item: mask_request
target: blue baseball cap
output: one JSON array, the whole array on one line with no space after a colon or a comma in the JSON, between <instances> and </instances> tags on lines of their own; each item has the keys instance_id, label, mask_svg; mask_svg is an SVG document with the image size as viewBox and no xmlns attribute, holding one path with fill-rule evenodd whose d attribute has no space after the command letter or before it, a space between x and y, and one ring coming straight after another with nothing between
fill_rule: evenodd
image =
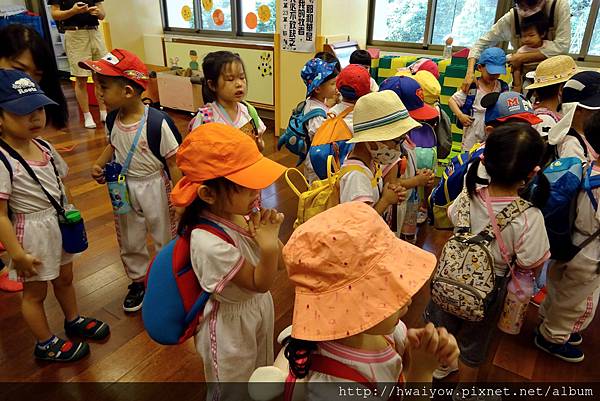
<instances>
[{"instance_id":1,"label":"blue baseball cap","mask_svg":"<svg viewBox=\"0 0 600 401\"><path fill-rule=\"evenodd\" d=\"M329 63L317 58L313 58L306 63L301 71L301 76L307 88L306 96L310 96L314 90L325 82L329 76L330 76L335 72L337 65L336 63Z\"/></svg>"},{"instance_id":2,"label":"blue baseball cap","mask_svg":"<svg viewBox=\"0 0 600 401\"><path fill-rule=\"evenodd\" d=\"M57 103L47 97L35 81L27 74L18 70L0 69L0 108L16 115L27 115L42 107L49 105L57 105Z\"/></svg>"},{"instance_id":3,"label":"blue baseball cap","mask_svg":"<svg viewBox=\"0 0 600 401\"><path fill-rule=\"evenodd\" d=\"M492 93L485 96L482 100L482 104L486 103L485 97L497 97L496 101L492 106L487 107L485 115L485 123L486 125L493 121L504 122L508 120L519 120L530 123L532 125L536 125L542 122L542 120L534 114L534 111L531 105L521 93L513 92L508 91L500 94Z\"/></svg>"},{"instance_id":4,"label":"blue baseball cap","mask_svg":"<svg viewBox=\"0 0 600 401\"><path fill-rule=\"evenodd\" d=\"M489 74L506 74L506 55L503 49L496 47L492 47L484 50L481 54L478 61L478 65L484 66Z\"/></svg>"},{"instance_id":5,"label":"blue baseball cap","mask_svg":"<svg viewBox=\"0 0 600 401\"><path fill-rule=\"evenodd\" d=\"M424 93L419 83L413 78L406 76L395 76L389 78L382 82L379 89L380 91L389 90L395 92L404 104L410 115L413 119L422 121L431 120L439 117L439 113L437 109L429 105L424 102Z\"/></svg>"}]
</instances>

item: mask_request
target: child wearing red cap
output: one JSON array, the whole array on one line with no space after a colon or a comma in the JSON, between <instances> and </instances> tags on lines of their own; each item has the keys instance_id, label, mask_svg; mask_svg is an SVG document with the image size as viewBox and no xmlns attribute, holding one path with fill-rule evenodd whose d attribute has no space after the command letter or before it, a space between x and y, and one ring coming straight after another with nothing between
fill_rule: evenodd
<instances>
[{"instance_id":1,"label":"child wearing red cap","mask_svg":"<svg viewBox=\"0 0 600 401\"><path fill-rule=\"evenodd\" d=\"M175 236L174 211L169 201L171 186L170 178L175 184L182 176L174 160L181 137L172 120L161 111L144 105L140 97L147 86L149 77L146 65L134 54L124 49L115 49L101 60L80 62L81 67L93 70L99 85L99 92L110 111L106 125L109 143L92 167L92 177L100 184L106 182L104 167L113 160L121 166L128 166L121 172L126 178L126 184L131 210L123 214L115 213L115 223L122 261L128 276L132 282L123 303L124 312L135 312L141 308L145 291L144 280L150 260L146 239L149 230L158 251Z\"/></svg>"},{"instance_id":2,"label":"child wearing red cap","mask_svg":"<svg viewBox=\"0 0 600 401\"><path fill-rule=\"evenodd\" d=\"M170 195L175 206L186 207L179 224L179 235L190 235L191 264L203 289L212 295L206 306L195 338L197 351L202 356L206 381L211 383L226 382L246 382L257 367L269 365L273 363L273 336L274 314L273 300L269 291L275 280L281 252L278 236L284 215L272 209L255 210L254 206L261 190L269 186L283 174L285 167L266 158L260 153L254 141L238 129L219 123L209 123L201 126L187 136L177 154L177 164L185 175L177 184ZM231 393L232 386L209 385L208 399L221 395L223 399L238 400L247 398ZM207 231L193 228L202 220L222 231L232 240L226 241ZM251 215L248 221L243 216Z\"/></svg>"},{"instance_id":3,"label":"child wearing red cap","mask_svg":"<svg viewBox=\"0 0 600 401\"><path fill-rule=\"evenodd\" d=\"M350 64L341 71L336 80L336 87L342 97L342 101L330 109L329 112L337 116L347 111L344 121L352 133L353 131L353 111L356 101L363 96L371 92L370 85L370 76L366 69L359 65L355 64Z\"/></svg>"}]
</instances>

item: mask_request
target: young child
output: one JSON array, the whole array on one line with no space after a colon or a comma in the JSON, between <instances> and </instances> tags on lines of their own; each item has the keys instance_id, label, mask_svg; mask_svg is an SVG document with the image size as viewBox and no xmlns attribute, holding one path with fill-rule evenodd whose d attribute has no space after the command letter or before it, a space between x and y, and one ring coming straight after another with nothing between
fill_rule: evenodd
<instances>
[{"instance_id":1,"label":"young child","mask_svg":"<svg viewBox=\"0 0 600 401\"><path fill-rule=\"evenodd\" d=\"M354 131L353 138L347 142L356 144L354 148L343 165L342 170L346 166L359 166L363 171L350 171L343 175L340 181L340 202L362 201L370 205L381 215L391 206L403 201L406 196L406 189L392 182L385 182L380 178L383 167L397 163L401 154L400 147L406 136L406 132L420 125L410 117L406 109L398 97L391 91L384 91L365 95L356 102L353 119Z\"/></svg>"},{"instance_id":2,"label":"young child","mask_svg":"<svg viewBox=\"0 0 600 401\"><path fill-rule=\"evenodd\" d=\"M548 58L538 65L534 74L534 83L526 87L528 93L528 97L532 96L535 100L533 106L536 114L543 122L536 127L542 136L548 136L550 129L556 125L562 117L559 111L561 100L562 90L565 83L577 73L577 67L574 60L569 56L561 55Z\"/></svg>"},{"instance_id":3,"label":"young child","mask_svg":"<svg viewBox=\"0 0 600 401\"><path fill-rule=\"evenodd\" d=\"M600 292L600 277L598 269L600 265L600 238L596 237L566 264L555 263L549 270L547 285L547 296L539 311L542 322L538 329L534 340L537 347L567 362L581 362L584 358L584 352L577 347L583 340L580 332L586 329L594 318ZM583 189L578 196L575 223L573 234L573 242L580 245L600 230L600 210L598 206L600 199L600 188L595 188L589 193ZM587 122L584 132L591 149L600 155L600 113L596 113ZM600 156L596 158L588 167L590 176L594 177L600 175Z\"/></svg>"},{"instance_id":4,"label":"young child","mask_svg":"<svg viewBox=\"0 0 600 401\"><path fill-rule=\"evenodd\" d=\"M342 69L341 64L338 58L333 54L327 51L320 51L315 54L314 57L322 60L327 63L335 63L335 71L338 76ZM338 104L342 101L341 94L336 90L336 94L332 97L326 98L324 102L327 106L327 107L331 108Z\"/></svg>"},{"instance_id":5,"label":"young child","mask_svg":"<svg viewBox=\"0 0 600 401\"><path fill-rule=\"evenodd\" d=\"M350 64L354 64L362 66L369 74L370 80L370 92L379 92L379 87L377 83L370 75L371 68L372 58L370 54L367 50L355 50L350 56L349 60Z\"/></svg>"},{"instance_id":6,"label":"young child","mask_svg":"<svg viewBox=\"0 0 600 401\"><path fill-rule=\"evenodd\" d=\"M338 73L336 63L329 63L317 58L308 61L304 66L301 72L301 77L307 88L305 106L303 110L303 115L315 109L322 109L326 114L330 109L325 103L326 99L336 97L336 80ZM318 116L308 120L306 125L311 141L316 132L325 120L325 117ZM304 163L305 177L309 183L319 179L314 171L309 157L307 157Z\"/></svg>"},{"instance_id":7,"label":"young child","mask_svg":"<svg viewBox=\"0 0 600 401\"><path fill-rule=\"evenodd\" d=\"M218 122L240 129L254 139L260 151L264 151L264 141L263 137L266 127L252 106L243 101L247 94L247 82L244 64L240 56L228 51L218 51L210 53L203 59L202 66L204 83L202 89L205 105L200 108L198 114L190 124L192 130L203 124L211 122Z\"/></svg>"},{"instance_id":8,"label":"young child","mask_svg":"<svg viewBox=\"0 0 600 401\"><path fill-rule=\"evenodd\" d=\"M519 54L535 52L545 48L549 42L545 38L548 31L549 22L547 17L544 12L538 12L521 20L521 34L520 38L523 45L515 52ZM523 83L523 70L521 65L518 69L514 65L512 69L513 81L512 90L516 92L521 92ZM507 61L510 65L511 57L510 54L507 58Z\"/></svg>"},{"instance_id":9,"label":"young child","mask_svg":"<svg viewBox=\"0 0 600 401\"><path fill-rule=\"evenodd\" d=\"M206 305L204 315L195 338L197 351L202 356L206 382L247 382L256 367L270 365L273 361L274 308L270 290L274 282L280 257L279 231L284 215L272 209L252 210L260 192L274 182L286 171L284 167L264 157L252 139L237 129L220 123L209 123L201 126L186 137L177 154L177 162L184 176L170 194L175 206L186 207L179 224L179 235L190 235L191 262L202 288L213 295ZM207 221L232 240L227 242L207 231L193 228L202 220ZM243 397L226 396L227 391L231 391L231 385L221 389L209 386L208 401L213 394L220 391L223 399L247 399ZM243 217L250 214L248 223Z\"/></svg>"},{"instance_id":10,"label":"young child","mask_svg":"<svg viewBox=\"0 0 600 401\"><path fill-rule=\"evenodd\" d=\"M370 388L382 389L385 384L411 382L430 382L436 363L457 363L458 349L455 340L444 328L435 328L432 324L416 329L408 329L400 319L407 313L412 298L428 280L436 262L434 255L396 238L376 212L362 202L351 202L336 206L312 218L295 231L284 248L283 255L290 280L295 286L295 300L291 336L284 341L285 347L284 354L289 363L289 378L306 381L306 400L330 400L339 398L338 385L331 387L322 384L358 381L371 384ZM349 379L348 370L354 374L354 379ZM310 246L316 243L324 246Z\"/></svg>"},{"instance_id":11,"label":"young child","mask_svg":"<svg viewBox=\"0 0 600 401\"><path fill-rule=\"evenodd\" d=\"M549 244L542 214L535 204L512 219L509 224L491 244L489 248L494 261L494 272L496 276L495 296L486 310L486 316L483 321L472 323L442 310L440 306L430 301L425 312L425 320L444 327L456 336L461 350L459 365L443 365L434 372L434 377L441 379L460 368L460 382L467 383L476 382L479 366L486 361L490 341L494 334L498 318L503 306L506 289L510 276L506 261L507 257L513 260L519 269L539 269L549 257ZM539 172L544 150L544 142L536 130L526 123L509 123L499 127L487 138L482 157L475 159L467 174L466 181L466 191L462 192L449 208L448 214L453 224L457 226L460 205L466 196L469 206L470 232L478 233L494 220L496 215L518 197L519 189L535 175ZM489 185L481 185L476 181L481 169L485 171L490 180ZM543 175L539 174L540 188L548 189L548 184L542 185L545 180ZM540 193L540 199L546 199L548 194Z\"/></svg>"},{"instance_id":12,"label":"young child","mask_svg":"<svg viewBox=\"0 0 600 401\"><path fill-rule=\"evenodd\" d=\"M26 74L17 70L0 70L0 138L2 163L0 163L0 241L6 248L9 258L9 269L24 281L22 304L22 313L37 342L34 351L35 358L49 361L66 362L79 360L89 353L89 347L87 343L63 340L52 333L44 309L44 302L50 281L65 317L64 328L67 336L100 341L109 335L110 330L107 324L96 319L80 316L78 311L73 283L73 255L64 252L57 211L48 196L67 208L66 196L61 178L66 176L68 167L64 161L50 144L38 138L43 132L46 122L44 106L57 104L45 96L37 84ZM10 155L9 151L18 153L19 159ZM31 169L39 182L26 170Z\"/></svg>"},{"instance_id":13,"label":"young child","mask_svg":"<svg viewBox=\"0 0 600 401\"><path fill-rule=\"evenodd\" d=\"M338 116L350 107L352 109L345 115L344 120L349 128L353 133L353 108L359 98L371 92L369 81L370 76L363 67L355 64L350 64L341 71L336 80L336 86L342 97L342 102L329 109L329 113Z\"/></svg>"},{"instance_id":14,"label":"young child","mask_svg":"<svg viewBox=\"0 0 600 401\"><path fill-rule=\"evenodd\" d=\"M576 157L586 164L596 159L594 149L590 147L583 134L585 124L592 116L600 110L600 73L595 71L585 71L576 74L564 84L562 95L562 109L564 116L559 123L549 131L548 141L551 145L555 145L559 157Z\"/></svg>"},{"instance_id":15,"label":"young child","mask_svg":"<svg viewBox=\"0 0 600 401\"><path fill-rule=\"evenodd\" d=\"M481 104L481 99L487 94L493 92L503 92L508 90L508 85L499 79L499 76L506 73L506 57L504 51L496 47L485 49L481 54L477 66L478 71L480 71L481 75L469 90L468 94L459 89L449 100L449 106L463 125L462 151L468 151L477 143L485 141L484 124L485 109ZM472 101L471 114L465 114L461 109L468 101ZM475 91L474 99L469 92Z\"/></svg>"},{"instance_id":16,"label":"young child","mask_svg":"<svg viewBox=\"0 0 600 401\"><path fill-rule=\"evenodd\" d=\"M101 60L80 62L81 66L94 71L100 88L99 92L115 120L111 130L107 131L109 143L92 167L92 177L99 183L105 183L105 165L113 160L123 167L131 151L131 162L125 176L131 210L124 214L115 214L115 222L122 262L128 276L132 282L123 303L124 312L135 312L141 309L145 292L144 280L150 260L146 239L149 230L158 251L175 236L174 210L169 200L171 186L166 168L174 184L181 178L181 174L175 162L175 155L179 145L180 136L175 126L167 115L155 109L150 109L141 101L141 95L147 86L148 72L144 63L134 53L121 49L115 49ZM150 113L159 114L160 125L150 126ZM158 155L152 149L151 138L157 138ZM135 142L137 136L139 141Z\"/></svg>"}]
</instances>

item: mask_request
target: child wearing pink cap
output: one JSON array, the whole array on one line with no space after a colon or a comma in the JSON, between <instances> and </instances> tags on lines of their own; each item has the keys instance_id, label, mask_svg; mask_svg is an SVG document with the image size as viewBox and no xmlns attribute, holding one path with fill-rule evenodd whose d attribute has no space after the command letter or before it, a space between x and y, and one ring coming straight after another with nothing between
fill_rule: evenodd
<instances>
[{"instance_id":1,"label":"child wearing pink cap","mask_svg":"<svg viewBox=\"0 0 600 401\"><path fill-rule=\"evenodd\" d=\"M285 400L300 399L294 394L295 381L302 379L309 384L297 387L297 391L306 390L304 399L312 401L337 399L339 383L356 382L380 394L385 383L430 381L437 361L457 361L458 348L454 338L444 328L436 328L431 324L419 329L407 329L400 318L406 314L412 298L428 280L436 263L434 255L397 238L373 209L361 202L351 202L336 206L307 221L294 232L282 252L290 280L295 284L295 301L291 337L285 339L285 356L289 363L289 372L282 357L275 364L286 373ZM274 372L274 368L268 367L255 371L254 378ZM250 392L254 399L268 399L254 392L251 387ZM406 358L412 351L416 359L409 364ZM337 383L334 387L322 383Z\"/></svg>"}]
</instances>

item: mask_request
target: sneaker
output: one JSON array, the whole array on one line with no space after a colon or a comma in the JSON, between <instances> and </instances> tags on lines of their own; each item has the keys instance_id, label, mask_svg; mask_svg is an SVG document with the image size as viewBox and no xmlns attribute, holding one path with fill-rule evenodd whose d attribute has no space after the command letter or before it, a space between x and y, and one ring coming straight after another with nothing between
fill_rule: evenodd
<instances>
[{"instance_id":1,"label":"sneaker","mask_svg":"<svg viewBox=\"0 0 600 401\"><path fill-rule=\"evenodd\" d=\"M134 282L128 286L129 291L123 302L123 308L125 312L135 312L141 309L145 292L145 286L143 282Z\"/></svg>"},{"instance_id":2,"label":"sneaker","mask_svg":"<svg viewBox=\"0 0 600 401\"><path fill-rule=\"evenodd\" d=\"M417 216L417 223L418 225L422 224L426 222L428 218L427 212L425 211L418 211Z\"/></svg>"},{"instance_id":3,"label":"sneaker","mask_svg":"<svg viewBox=\"0 0 600 401\"><path fill-rule=\"evenodd\" d=\"M56 362L71 362L79 360L88 355L90 350L88 344L81 342L66 341L56 336L54 336L46 346L35 345L34 355L37 359Z\"/></svg>"},{"instance_id":4,"label":"sneaker","mask_svg":"<svg viewBox=\"0 0 600 401\"><path fill-rule=\"evenodd\" d=\"M92 113L85 113L84 116L84 127L88 129L94 129L97 127L95 122L91 114Z\"/></svg>"},{"instance_id":5,"label":"sneaker","mask_svg":"<svg viewBox=\"0 0 600 401\"><path fill-rule=\"evenodd\" d=\"M575 346L582 344L583 340L582 335L579 333L572 333L569 338L567 342L569 344Z\"/></svg>"},{"instance_id":6,"label":"sneaker","mask_svg":"<svg viewBox=\"0 0 600 401\"><path fill-rule=\"evenodd\" d=\"M65 332L67 336L72 337L76 336L92 340L104 340L110 333L110 329L107 323L94 319L81 316L73 322L65 322L64 325Z\"/></svg>"},{"instance_id":7,"label":"sneaker","mask_svg":"<svg viewBox=\"0 0 600 401\"><path fill-rule=\"evenodd\" d=\"M9 279L9 275L8 272L5 272L0 274L0 289L1 291L10 292L19 292L23 290L23 283Z\"/></svg>"},{"instance_id":8,"label":"sneaker","mask_svg":"<svg viewBox=\"0 0 600 401\"><path fill-rule=\"evenodd\" d=\"M459 370L458 365L450 366L446 366L440 365L438 368L433 371L433 378L438 379L436 380L441 380L445 378L451 374L458 371Z\"/></svg>"},{"instance_id":9,"label":"sneaker","mask_svg":"<svg viewBox=\"0 0 600 401\"><path fill-rule=\"evenodd\" d=\"M535 345L540 349L554 356L567 362L575 363L580 362L584 360L584 353L580 349L573 345L569 343L562 344L558 344L552 343L546 340L541 334L537 334L534 339Z\"/></svg>"}]
</instances>

